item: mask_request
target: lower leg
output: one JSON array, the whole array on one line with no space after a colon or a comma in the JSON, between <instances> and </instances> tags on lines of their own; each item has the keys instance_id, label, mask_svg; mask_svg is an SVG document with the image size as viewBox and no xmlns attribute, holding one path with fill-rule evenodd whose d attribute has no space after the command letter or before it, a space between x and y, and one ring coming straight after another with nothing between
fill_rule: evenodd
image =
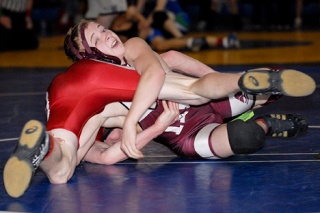
<instances>
[{"instance_id":1,"label":"lower leg","mask_svg":"<svg viewBox=\"0 0 320 213\"><path fill-rule=\"evenodd\" d=\"M54 144L54 148L50 154L50 155L45 158L40 165L40 167L47 176L51 184L60 184L67 183L67 182L72 176L74 172L77 162L77 157L76 148L71 147L71 148L66 146L65 141L59 138L54 138L53 142Z\"/></svg>"},{"instance_id":2,"label":"lower leg","mask_svg":"<svg viewBox=\"0 0 320 213\"><path fill-rule=\"evenodd\" d=\"M29 186L34 175L45 155L48 153L50 145L50 138L49 134L45 130L45 126L40 122L35 120L31 120L25 124L23 128L17 145L14 151L5 166L3 176L5 188L9 195L16 198L22 196Z\"/></svg>"},{"instance_id":3,"label":"lower leg","mask_svg":"<svg viewBox=\"0 0 320 213\"><path fill-rule=\"evenodd\" d=\"M221 125L215 129L212 133L210 137L211 146L214 151L214 154L216 154L216 157L222 158L226 158L232 156L236 154L247 154L252 153L258 150L263 146L265 139L265 133L258 123L252 123L250 127L248 124L247 126L245 122L238 120L237 123L231 123L234 124L230 126L230 123ZM248 127L247 131L241 130L241 125L245 125ZM249 128L252 128L253 127L252 131L250 133Z\"/></svg>"},{"instance_id":4,"label":"lower leg","mask_svg":"<svg viewBox=\"0 0 320 213\"><path fill-rule=\"evenodd\" d=\"M240 120L240 119L221 125L213 130L210 137L210 141L213 152L218 156L216 157L225 158L237 154L248 154L253 153L262 148L265 142L265 136L280 137L292 137L299 136L307 132L308 126L306 119L299 115L291 114L271 114L255 118L250 119L247 121Z\"/></svg>"},{"instance_id":5,"label":"lower leg","mask_svg":"<svg viewBox=\"0 0 320 213\"><path fill-rule=\"evenodd\" d=\"M190 90L194 93L203 97L210 99L217 99L228 96L229 94L234 93L235 93L240 90L238 85L238 81L241 75L242 74L226 73L220 73L216 72L214 73L210 73L202 77L194 83L191 86Z\"/></svg>"},{"instance_id":6,"label":"lower leg","mask_svg":"<svg viewBox=\"0 0 320 213\"><path fill-rule=\"evenodd\" d=\"M52 177L61 174L61 167L65 168L65 171L69 170L68 174L73 173L75 165L71 165L70 163L66 163L67 156L71 156L61 148L54 138L46 132L44 125L40 121L32 120L25 124L16 148L6 164L4 170L3 176L5 188L9 195L16 198L22 196L29 186L33 178L36 171L40 165L51 181ZM77 145L76 144L74 150L76 155Z\"/></svg>"},{"instance_id":7,"label":"lower leg","mask_svg":"<svg viewBox=\"0 0 320 213\"><path fill-rule=\"evenodd\" d=\"M162 37L156 37L151 43L151 47L155 50L161 52L162 52L174 49L175 50L177 50L188 47L187 46L188 38L175 38L165 39Z\"/></svg>"}]
</instances>

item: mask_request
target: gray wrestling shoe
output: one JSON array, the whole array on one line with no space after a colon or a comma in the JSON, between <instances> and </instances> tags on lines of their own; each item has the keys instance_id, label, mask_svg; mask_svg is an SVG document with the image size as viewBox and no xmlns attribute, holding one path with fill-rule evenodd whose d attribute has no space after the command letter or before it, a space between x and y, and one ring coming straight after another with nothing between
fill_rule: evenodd
<instances>
[{"instance_id":1,"label":"gray wrestling shoe","mask_svg":"<svg viewBox=\"0 0 320 213\"><path fill-rule=\"evenodd\" d=\"M208 45L205 37L200 37L202 38L193 38L192 45L190 49L194 52L197 52L206 47L208 47Z\"/></svg>"},{"instance_id":2,"label":"gray wrestling shoe","mask_svg":"<svg viewBox=\"0 0 320 213\"><path fill-rule=\"evenodd\" d=\"M251 94L257 95L262 94L280 94L293 97L300 97L307 96L311 94L315 91L316 87L316 83L311 77L306 74L299 71L293 70L251 70L247 72L241 76L238 82L240 89L246 93Z\"/></svg>"},{"instance_id":3,"label":"gray wrestling shoe","mask_svg":"<svg viewBox=\"0 0 320 213\"><path fill-rule=\"evenodd\" d=\"M3 177L5 188L8 194L12 197L17 198L23 195L29 186L34 175L41 162L45 156L48 152L50 144L49 134L46 131L44 126L41 122L34 120L29 120L25 125L23 129L18 143L13 153L7 162L4 169Z\"/></svg>"},{"instance_id":4,"label":"gray wrestling shoe","mask_svg":"<svg viewBox=\"0 0 320 213\"><path fill-rule=\"evenodd\" d=\"M257 118L259 119L263 119L267 125L268 127L268 131L267 135L269 136L276 137L280 137L285 138L294 137L302 135L306 133L308 129L308 124L306 119L300 115L296 114L269 114L271 115L267 115Z\"/></svg>"}]
</instances>

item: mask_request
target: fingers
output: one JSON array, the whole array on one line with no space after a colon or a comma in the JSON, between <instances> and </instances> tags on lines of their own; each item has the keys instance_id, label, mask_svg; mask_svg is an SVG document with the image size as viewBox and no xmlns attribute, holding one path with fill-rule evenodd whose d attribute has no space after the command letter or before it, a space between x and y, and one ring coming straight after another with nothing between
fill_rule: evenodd
<instances>
[{"instance_id":1,"label":"fingers","mask_svg":"<svg viewBox=\"0 0 320 213\"><path fill-rule=\"evenodd\" d=\"M135 128L133 129L127 129L128 131L123 130L123 135L121 143L121 149L128 157L136 159L141 158L143 158L143 156L142 152L137 149L136 146L135 142L136 136ZM131 130L133 131L130 131Z\"/></svg>"},{"instance_id":2,"label":"fingers","mask_svg":"<svg viewBox=\"0 0 320 213\"><path fill-rule=\"evenodd\" d=\"M121 148L122 151L130 158L132 158L137 159L142 158L144 157L141 151L137 150L135 144L134 146L128 145L124 143L122 143Z\"/></svg>"},{"instance_id":3,"label":"fingers","mask_svg":"<svg viewBox=\"0 0 320 213\"><path fill-rule=\"evenodd\" d=\"M162 100L162 105L164 109L164 111L168 110L168 105L165 100ZM170 102L169 100L168 102Z\"/></svg>"},{"instance_id":4,"label":"fingers","mask_svg":"<svg viewBox=\"0 0 320 213\"><path fill-rule=\"evenodd\" d=\"M134 146L129 145L131 146L127 146L126 148L128 157L136 159L143 158L143 156L142 152L137 149L136 148L135 144Z\"/></svg>"},{"instance_id":5,"label":"fingers","mask_svg":"<svg viewBox=\"0 0 320 213\"><path fill-rule=\"evenodd\" d=\"M176 117L175 121L176 120L180 117L178 117L179 115L179 104L175 102L168 101L168 109L170 109L170 112L173 114L171 115Z\"/></svg>"},{"instance_id":6,"label":"fingers","mask_svg":"<svg viewBox=\"0 0 320 213\"><path fill-rule=\"evenodd\" d=\"M163 111L158 121L161 122L162 122L163 125L171 125L171 124L179 119L179 104L174 102L168 101L162 101L163 109Z\"/></svg>"},{"instance_id":7,"label":"fingers","mask_svg":"<svg viewBox=\"0 0 320 213\"><path fill-rule=\"evenodd\" d=\"M177 111L175 112L179 111L179 103L174 102L170 101L166 101L162 100L162 103L164 110L165 111L170 109L172 111Z\"/></svg>"}]
</instances>

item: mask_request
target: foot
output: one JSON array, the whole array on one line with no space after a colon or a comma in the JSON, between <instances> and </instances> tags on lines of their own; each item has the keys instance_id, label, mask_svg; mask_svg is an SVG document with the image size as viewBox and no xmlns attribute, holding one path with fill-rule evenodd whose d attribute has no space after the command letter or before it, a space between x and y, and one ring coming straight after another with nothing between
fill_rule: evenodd
<instances>
[{"instance_id":1,"label":"foot","mask_svg":"<svg viewBox=\"0 0 320 213\"><path fill-rule=\"evenodd\" d=\"M17 198L23 195L29 186L36 170L47 153L49 149L49 136L44 127L43 124L35 120L31 120L26 123L22 131L19 141L13 153L7 162L5 166L3 176L5 188L8 194L12 197Z\"/></svg>"},{"instance_id":2,"label":"foot","mask_svg":"<svg viewBox=\"0 0 320 213\"><path fill-rule=\"evenodd\" d=\"M223 48L227 49L231 49L234 48L239 49L240 47L240 42L237 36L235 35L237 34L232 33L231 34L224 38L223 37L222 44Z\"/></svg>"},{"instance_id":3,"label":"foot","mask_svg":"<svg viewBox=\"0 0 320 213\"><path fill-rule=\"evenodd\" d=\"M308 128L308 124L306 119L300 115L296 114L269 114L271 115L266 115L259 118L263 119L266 124L268 127L268 131L267 135L274 137L283 137L283 138L299 136L307 132Z\"/></svg>"},{"instance_id":4,"label":"foot","mask_svg":"<svg viewBox=\"0 0 320 213\"><path fill-rule=\"evenodd\" d=\"M193 52L197 52L208 46L206 39L207 38L202 37L200 38L193 38L191 48L190 48Z\"/></svg>"},{"instance_id":5,"label":"foot","mask_svg":"<svg viewBox=\"0 0 320 213\"><path fill-rule=\"evenodd\" d=\"M293 97L298 97L307 96L313 93L316 88L316 84L314 80L309 76L299 71L293 70L250 70L241 76L238 82L240 89L246 93L251 94L259 95L260 94L280 94Z\"/></svg>"}]
</instances>

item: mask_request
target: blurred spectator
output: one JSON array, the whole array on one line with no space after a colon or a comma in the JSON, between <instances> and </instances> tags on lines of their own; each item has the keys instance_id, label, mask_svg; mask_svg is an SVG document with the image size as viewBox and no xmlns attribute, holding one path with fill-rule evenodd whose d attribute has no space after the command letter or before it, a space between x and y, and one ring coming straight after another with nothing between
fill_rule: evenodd
<instances>
[{"instance_id":1,"label":"blurred spectator","mask_svg":"<svg viewBox=\"0 0 320 213\"><path fill-rule=\"evenodd\" d=\"M258 1L252 0L251 3L253 8L252 17L253 29L258 30L271 30L269 29L278 30L286 30L290 29L293 23L294 17L294 13L295 1L289 0L283 0L279 1L275 0L262 0Z\"/></svg>"},{"instance_id":2,"label":"blurred spectator","mask_svg":"<svg viewBox=\"0 0 320 213\"><path fill-rule=\"evenodd\" d=\"M302 18L303 4L303 0L296 0L296 13L295 17L294 24L295 29L300 29L302 25Z\"/></svg>"},{"instance_id":3,"label":"blurred spectator","mask_svg":"<svg viewBox=\"0 0 320 213\"><path fill-rule=\"evenodd\" d=\"M49 35L55 34L57 30L57 23L61 9L61 4L60 0L34 0L34 4L33 8L32 17L35 24L35 28L37 33L39 33L44 36Z\"/></svg>"},{"instance_id":4,"label":"blurred spectator","mask_svg":"<svg viewBox=\"0 0 320 213\"><path fill-rule=\"evenodd\" d=\"M240 14L239 16L239 11L238 7L239 1L237 0L200 0L202 1L196 0L181 0L180 2L182 6L188 13L192 18L193 22L192 24L192 28L198 31L211 30L238 30L242 29L242 20Z\"/></svg>"},{"instance_id":5,"label":"blurred spectator","mask_svg":"<svg viewBox=\"0 0 320 213\"><path fill-rule=\"evenodd\" d=\"M0 51L15 50L28 50L37 49L39 44L36 34L33 29L33 22L31 18L31 13L33 4L33 0L22 0L18 1L6 0L0 0Z\"/></svg>"},{"instance_id":6,"label":"blurred spectator","mask_svg":"<svg viewBox=\"0 0 320 213\"><path fill-rule=\"evenodd\" d=\"M151 23L147 22L143 15L138 12L133 12L135 7L134 6L130 6L128 11L132 12L127 12L117 17L113 24L111 28L121 39L124 43L128 39L134 37L138 37L142 38L147 41L154 50L161 52L173 49L179 50L184 49L194 51L198 51L205 48L223 47L224 48L239 48L240 44L238 39L234 34L224 37L219 37L209 36L197 38L195 37L187 37L183 36L179 37L176 37L168 33L164 33L163 29L166 30L166 26L173 26L173 20L167 16L165 12L163 13L162 22L162 26L159 28L153 28ZM159 26L160 22L156 24ZM132 16L128 16L129 13Z\"/></svg>"},{"instance_id":7,"label":"blurred spectator","mask_svg":"<svg viewBox=\"0 0 320 213\"><path fill-rule=\"evenodd\" d=\"M77 23L83 18L84 14L86 11L87 1L85 0L61 0L61 16L59 20L58 26L60 32L66 33L70 27L74 26Z\"/></svg>"},{"instance_id":8,"label":"blurred spectator","mask_svg":"<svg viewBox=\"0 0 320 213\"><path fill-rule=\"evenodd\" d=\"M121 13L125 12L127 9L127 0L87 0L87 10L85 15L85 19L97 21L96 22L107 28L109 28L116 17Z\"/></svg>"},{"instance_id":9,"label":"blurred spectator","mask_svg":"<svg viewBox=\"0 0 320 213\"><path fill-rule=\"evenodd\" d=\"M189 16L183 9L180 4L178 0L140 0L137 7L140 11L147 19L153 28L160 29L162 32L171 34L172 37L178 38L183 37L183 35L187 33L190 29L190 24L191 22ZM173 20L171 22L167 22L168 26L163 26L164 20L169 19Z\"/></svg>"},{"instance_id":10,"label":"blurred spectator","mask_svg":"<svg viewBox=\"0 0 320 213\"><path fill-rule=\"evenodd\" d=\"M295 17L294 21L294 25L295 29L300 29L304 28L305 29L310 28L314 28L318 31L320 24L320 0L296 0Z\"/></svg>"}]
</instances>

